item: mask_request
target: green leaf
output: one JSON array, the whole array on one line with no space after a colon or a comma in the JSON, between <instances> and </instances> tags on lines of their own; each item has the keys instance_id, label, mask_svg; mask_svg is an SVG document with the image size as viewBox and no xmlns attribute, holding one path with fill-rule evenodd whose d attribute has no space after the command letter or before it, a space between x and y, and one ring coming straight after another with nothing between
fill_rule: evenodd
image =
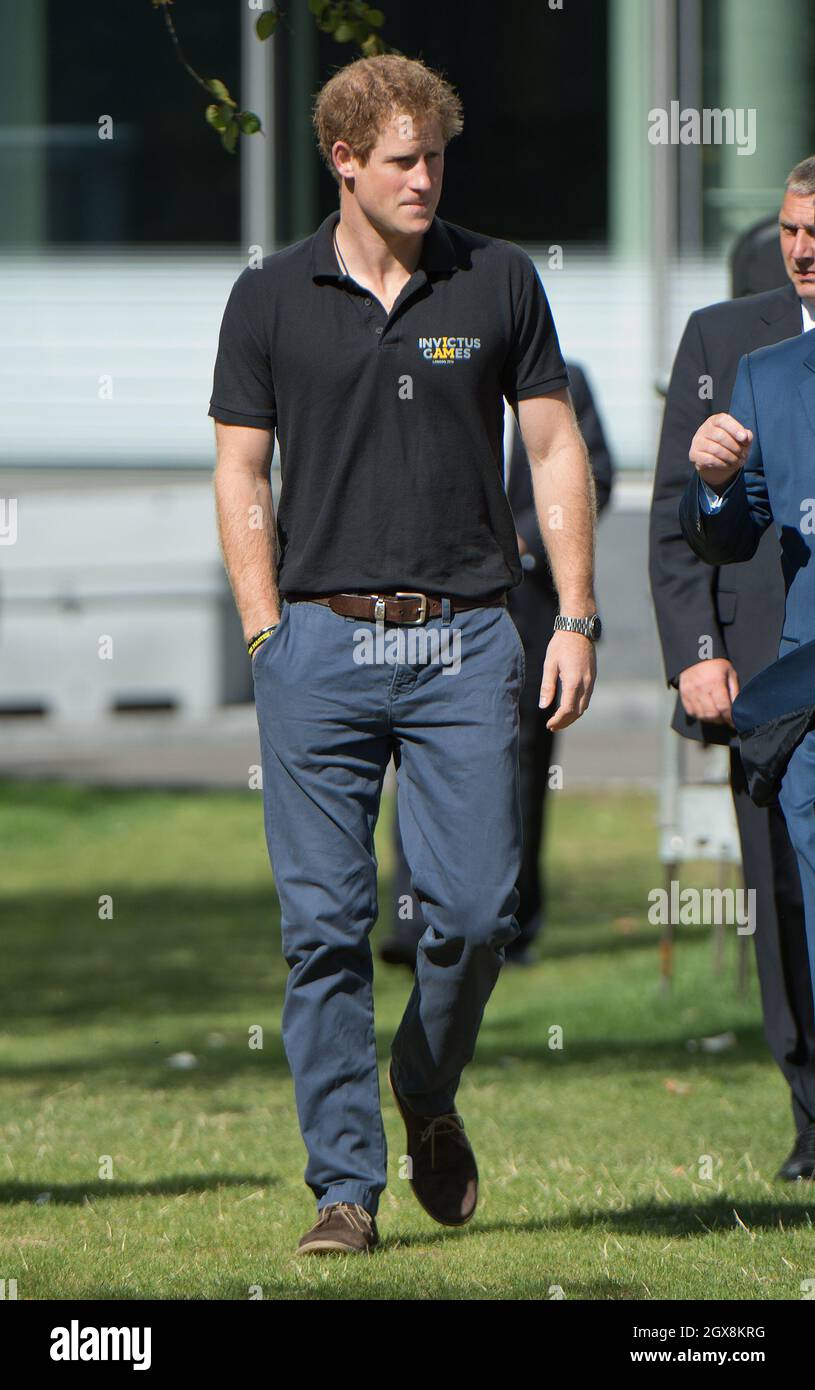
<instances>
[{"instance_id":1,"label":"green leaf","mask_svg":"<svg viewBox=\"0 0 815 1390\"><path fill-rule=\"evenodd\" d=\"M239 134L239 126L237 120L233 119L221 137L222 143L225 149L230 153L234 153Z\"/></svg>"},{"instance_id":2,"label":"green leaf","mask_svg":"<svg viewBox=\"0 0 815 1390\"><path fill-rule=\"evenodd\" d=\"M384 44L380 37L373 32L360 46L362 52L364 56L369 57L375 56L380 53L384 52Z\"/></svg>"},{"instance_id":3,"label":"green leaf","mask_svg":"<svg viewBox=\"0 0 815 1390\"><path fill-rule=\"evenodd\" d=\"M308 5L311 12L317 17L321 16L329 2L329 0L308 0Z\"/></svg>"},{"instance_id":4,"label":"green leaf","mask_svg":"<svg viewBox=\"0 0 815 1390\"><path fill-rule=\"evenodd\" d=\"M246 111L239 113L237 119L242 133L246 135L251 135L257 133L261 130L261 122L259 117L253 112Z\"/></svg>"},{"instance_id":5,"label":"green leaf","mask_svg":"<svg viewBox=\"0 0 815 1390\"><path fill-rule=\"evenodd\" d=\"M207 122L220 132L225 131L229 123L229 115L224 116L224 112L230 112L228 107L213 104L206 107L205 116Z\"/></svg>"},{"instance_id":6,"label":"green leaf","mask_svg":"<svg viewBox=\"0 0 815 1390\"><path fill-rule=\"evenodd\" d=\"M279 15L273 11L260 13L256 23L256 29L257 37L261 40L266 40L274 33L278 23Z\"/></svg>"},{"instance_id":7,"label":"green leaf","mask_svg":"<svg viewBox=\"0 0 815 1390\"><path fill-rule=\"evenodd\" d=\"M381 10L375 9L367 10L366 19L370 25L377 28L382 26L385 21L385 15Z\"/></svg>"},{"instance_id":8,"label":"green leaf","mask_svg":"<svg viewBox=\"0 0 815 1390\"><path fill-rule=\"evenodd\" d=\"M343 21L337 25L334 31L334 39L339 43L347 42L354 37L353 28L348 22Z\"/></svg>"},{"instance_id":9,"label":"green leaf","mask_svg":"<svg viewBox=\"0 0 815 1390\"><path fill-rule=\"evenodd\" d=\"M227 103L231 108L236 108L237 104L231 97L224 83L219 79L216 78L206 79L206 85L208 90L222 101Z\"/></svg>"}]
</instances>

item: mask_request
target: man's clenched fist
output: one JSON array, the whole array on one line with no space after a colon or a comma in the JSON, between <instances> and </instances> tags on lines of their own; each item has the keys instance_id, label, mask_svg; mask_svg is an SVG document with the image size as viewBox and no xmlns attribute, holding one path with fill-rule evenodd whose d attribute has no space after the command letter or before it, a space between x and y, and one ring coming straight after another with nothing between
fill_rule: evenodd
<instances>
[{"instance_id":1,"label":"man's clenched fist","mask_svg":"<svg viewBox=\"0 0 815 1390\"><path fill-rule=\"evenodd\" d=\"M689 454L690 459L705 483L715 491L722 492L747 459L753 437L752 432L744 427L733 417L726 413L720 413L711 416L701 425L694 436Z\"/></svg>"}]
</instances>

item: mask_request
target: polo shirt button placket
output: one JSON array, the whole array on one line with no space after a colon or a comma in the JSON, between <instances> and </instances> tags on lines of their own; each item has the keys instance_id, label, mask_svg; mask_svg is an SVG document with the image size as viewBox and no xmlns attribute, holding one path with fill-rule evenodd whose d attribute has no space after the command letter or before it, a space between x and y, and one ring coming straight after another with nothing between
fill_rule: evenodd
<instances>
[{"instance_id":1,"label":"polo shirt button placket","mask_svg":"<svg viewBox=\"0 0 815 1390\"><path fill-rule=\"evenodd\" d=\"M364 306L369 309L372 307L373 301L371 297L365 297L363 301ZM373 330L376 336L381 338L383 331L383 327L379 326ZM368 315L369 323L373 315Z\"/></svg>"}]
</instances>

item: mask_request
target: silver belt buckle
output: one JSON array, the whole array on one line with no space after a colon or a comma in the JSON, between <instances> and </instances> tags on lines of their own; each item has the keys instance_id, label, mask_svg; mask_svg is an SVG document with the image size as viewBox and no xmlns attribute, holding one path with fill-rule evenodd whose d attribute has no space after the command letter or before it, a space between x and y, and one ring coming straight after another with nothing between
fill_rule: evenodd
<instances>
[{"instance_id":1,"label":"silver belt buckle","mask_svg":"<svg viewBox=\"0 0 815 1390\"><path fill-rule=\"evenodd\" d=\"M408 626L414 626L421 625L426 622L428 610L428 600L426 594L413 591L396 591L395 597L416 597L421 600L420 611L420 615L417 620L402 623L401 625Z\"/></svg>"}]
</instances>

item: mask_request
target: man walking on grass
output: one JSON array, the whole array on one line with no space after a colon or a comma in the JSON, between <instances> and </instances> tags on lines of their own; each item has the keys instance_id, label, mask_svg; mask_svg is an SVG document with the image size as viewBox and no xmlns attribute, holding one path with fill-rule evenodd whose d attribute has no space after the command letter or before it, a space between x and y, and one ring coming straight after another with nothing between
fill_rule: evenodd
<instances>
[{"instance_id":1,"label":"man walking on grass","mask_svg":"<svg viewBox=\"0 0 815 1390\"><path fill-rule=\"evenodd\" d=\"M375 1043L369 935L377 916L375 829L385 769L395 756L400 822L413 885L428 925L419 947L414 987L392 1047L388 1081L405 1124L411 1186L426 1212L443 1225L460 1226L475 1212L479 1172L454 1100L508 945L517 935L515 884L521 860L517 706L524 679L523 651L504 597L522 578L513 520L503 485L503 398L515 409L533 473L536 508L554 572L563 616L547 650L539 702L553 708L551 728L563 729L586 711L595 680L594 640L599 626L593 592L594 494L553 320L532 262L522 249L438 219L446 144L462 127L460 100L446 81L416 60L384 55L358 60L334 75L317 96L313 116L321 153L339 188L339 206L312 236L245 270L235 283L223 318L209 414L216 420L216 499L222 547L252 662L261 745L265 831L281 909L283 951L289 967L282 1030L308 1160L304 1179L317 1200L317 1222L298 1243L300 1252L371 1251L378 1242L375 1215L388 1172ZM268 472L277 429L283 484L276 519Z\"/></svg>"}]
</instances>

